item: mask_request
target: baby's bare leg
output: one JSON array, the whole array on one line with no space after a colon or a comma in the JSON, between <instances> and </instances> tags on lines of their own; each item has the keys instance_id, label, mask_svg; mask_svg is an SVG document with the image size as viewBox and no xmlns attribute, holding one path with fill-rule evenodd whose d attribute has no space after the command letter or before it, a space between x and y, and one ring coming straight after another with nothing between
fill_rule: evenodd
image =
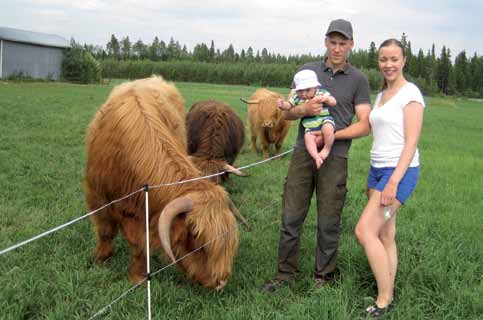
<instances>
[{"instance_id":1,"label":"baby's bare leg","mask_svg":"<svg viewBox=\"0 0 483 320\"><path fill-rule=\"evenodd\" d=\"M321 164L322 164L323 160L319 155L317 148L316 141L316 136L315 136L309 132L308 132L304 134L304 139L306 147L306 148L309 153L315 161L316 163L317 169L320 168Z\"/></svg>"},{"instance_id":2,"label":"baby's bare leg","mask_svg":"<svg viewBox=\"0 0 483 320\"><path fill-rule=\"evenodd\" d=\"M318 154L323 160L327 159L328 156L330 152L335 139L334 128L333 124L327 123L322 126L322 129L321 129L324 141L324 146L323 148Z\"/></svg>"}]
</instances>

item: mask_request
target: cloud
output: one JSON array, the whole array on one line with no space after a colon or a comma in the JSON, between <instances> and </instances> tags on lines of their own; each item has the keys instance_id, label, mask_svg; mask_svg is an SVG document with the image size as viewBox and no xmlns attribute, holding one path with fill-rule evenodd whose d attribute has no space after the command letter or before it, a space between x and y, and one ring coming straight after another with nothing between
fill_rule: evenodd
<instances>
[{"instance_id":1,"label":"cloud","mask_svg":"<svg viewBox=\"0 0 483 320\"><path fill-rule=\"evenodd\" d=\"M238 51L251 45L256 51L266 48L271 52L286 54L316 53L323 53L323 39L326 28L332 19L343 18L350 20L354 28L356 48L367 49L372 40L377 45L387 38L399 38L404 31L411 42L414 52L423 47L425 52L435 43L438 51L444 44L456 53L466 48L468 52L483 52L482 36L472 30L483 30L483 19L475 19L475 13L483 11L481 1L472 0L444 2L424 0L396 0L389 3L373 0L364 1L342 0L306 0L294 2L269 0L263 1L255 0L233 1L210 0L202 1L186 0L175 2L171 0L70 0L3 0L0 15L1 25L42 32L55 33L69 38L73 36L78 42L105 45L113 33L119 38L129 36L132 41L139 39L148 44L156 36L165 41L173 37L190 50L198 43L214 41L217 48L224 50L231 42Z\"/></svg>"},{"instance_id":2,"label":"cloud","mask_svg":"<svg viewBox=\"0 0 483 320\"><path fill-rule=\"evenodd\" d=\"M30 2L34 5L38 6L47 7L58 7L74 9L85 10L98 10L106 8L108 2L100 0L73 0L69 1L63 0L32 0L28 2Z\"/></svg>"}]
</instances>

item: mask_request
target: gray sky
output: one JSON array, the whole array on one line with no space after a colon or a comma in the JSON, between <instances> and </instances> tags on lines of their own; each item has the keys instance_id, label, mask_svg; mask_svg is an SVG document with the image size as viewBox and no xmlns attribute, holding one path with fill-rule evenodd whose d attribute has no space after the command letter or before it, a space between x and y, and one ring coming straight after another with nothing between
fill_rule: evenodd
<instances>
[{"instance_id":1,"label":"gray sky","mask_svg":"<svg viewBox=\"0 0 483 320\"><path fill-rule=\"evenodd\" d=\"M205 42L208 46L213 39L216 48L223 50L231 43L237 52L251 45L256 51L266 47L268 51L287 55L307 53L318 54L323 52L323 35L331 19L346 18L353 23L356 48L367 49L372 40L378 45L384 40L392 37L399 38L404 31L411 42L414 54L420 47L426 53L433 43L437 46L435 54L439 55L443 44L450 48L453 56L465 49L469 57L476 51L480 57L483 53L483 0L444 1L426 0L395 0L391 1L371 0L309 0L293 1L271 0L219 0L138 0L0 0L0 26L56 34L68 39L72 37L78 42L105 46L113 33L119 40L127 35L133 43L139 39L150 44L156 35L167 43L172 36L191 51L195 44Z\"/></svg>"}]
</instances>

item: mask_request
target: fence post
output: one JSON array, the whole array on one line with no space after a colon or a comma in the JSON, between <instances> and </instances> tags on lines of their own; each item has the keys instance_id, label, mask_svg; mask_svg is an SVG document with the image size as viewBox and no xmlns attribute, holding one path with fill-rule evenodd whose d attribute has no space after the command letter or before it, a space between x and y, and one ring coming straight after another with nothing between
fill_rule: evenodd
<instances>
[{"instance_id":1,"label":"fence post","mask_svg":"<svg viewBox=\"0 0 483 320\"><path fill-rule=\"evenodd\" d=\"M149 210L148 193L149 187L146 183L146 185L144 185L145 197L145 205L146 219L145 217L146 225L146 262L147 268L146 272L147 282L147 292L148 312L148 320L151 320L151 296L150 283L151 279L150 268L150 259L149 228Z\"/></svg>"}]
</instances>

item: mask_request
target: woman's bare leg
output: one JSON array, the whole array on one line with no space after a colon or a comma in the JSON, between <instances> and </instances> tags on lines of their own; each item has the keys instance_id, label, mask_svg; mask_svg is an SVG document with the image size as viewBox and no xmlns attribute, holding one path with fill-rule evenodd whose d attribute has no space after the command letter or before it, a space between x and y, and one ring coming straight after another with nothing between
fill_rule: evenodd
<instances>
[{"instance_id":1,"label":"woman's bare leg","mask_svg":"<svg viewBox=\"0 0 483 320\"><path fill-rule=\"evenodd\" d=\"M395 240L391 241L391 237L395 234L395 213L400 203L393 205L392 213L394 212L388 221L384 216L384 208L380 203L380 197L381 193L375 190L369 192L369 200L359 220L355 230L356 237L365 250L370 265L376 279L378 290L378 294L376 302L378 306L383 307L392 301L395 276L397 265L397 253L395 244ZM381 231L384 239L381 238Z\"/></svg>"}]
</instances>

